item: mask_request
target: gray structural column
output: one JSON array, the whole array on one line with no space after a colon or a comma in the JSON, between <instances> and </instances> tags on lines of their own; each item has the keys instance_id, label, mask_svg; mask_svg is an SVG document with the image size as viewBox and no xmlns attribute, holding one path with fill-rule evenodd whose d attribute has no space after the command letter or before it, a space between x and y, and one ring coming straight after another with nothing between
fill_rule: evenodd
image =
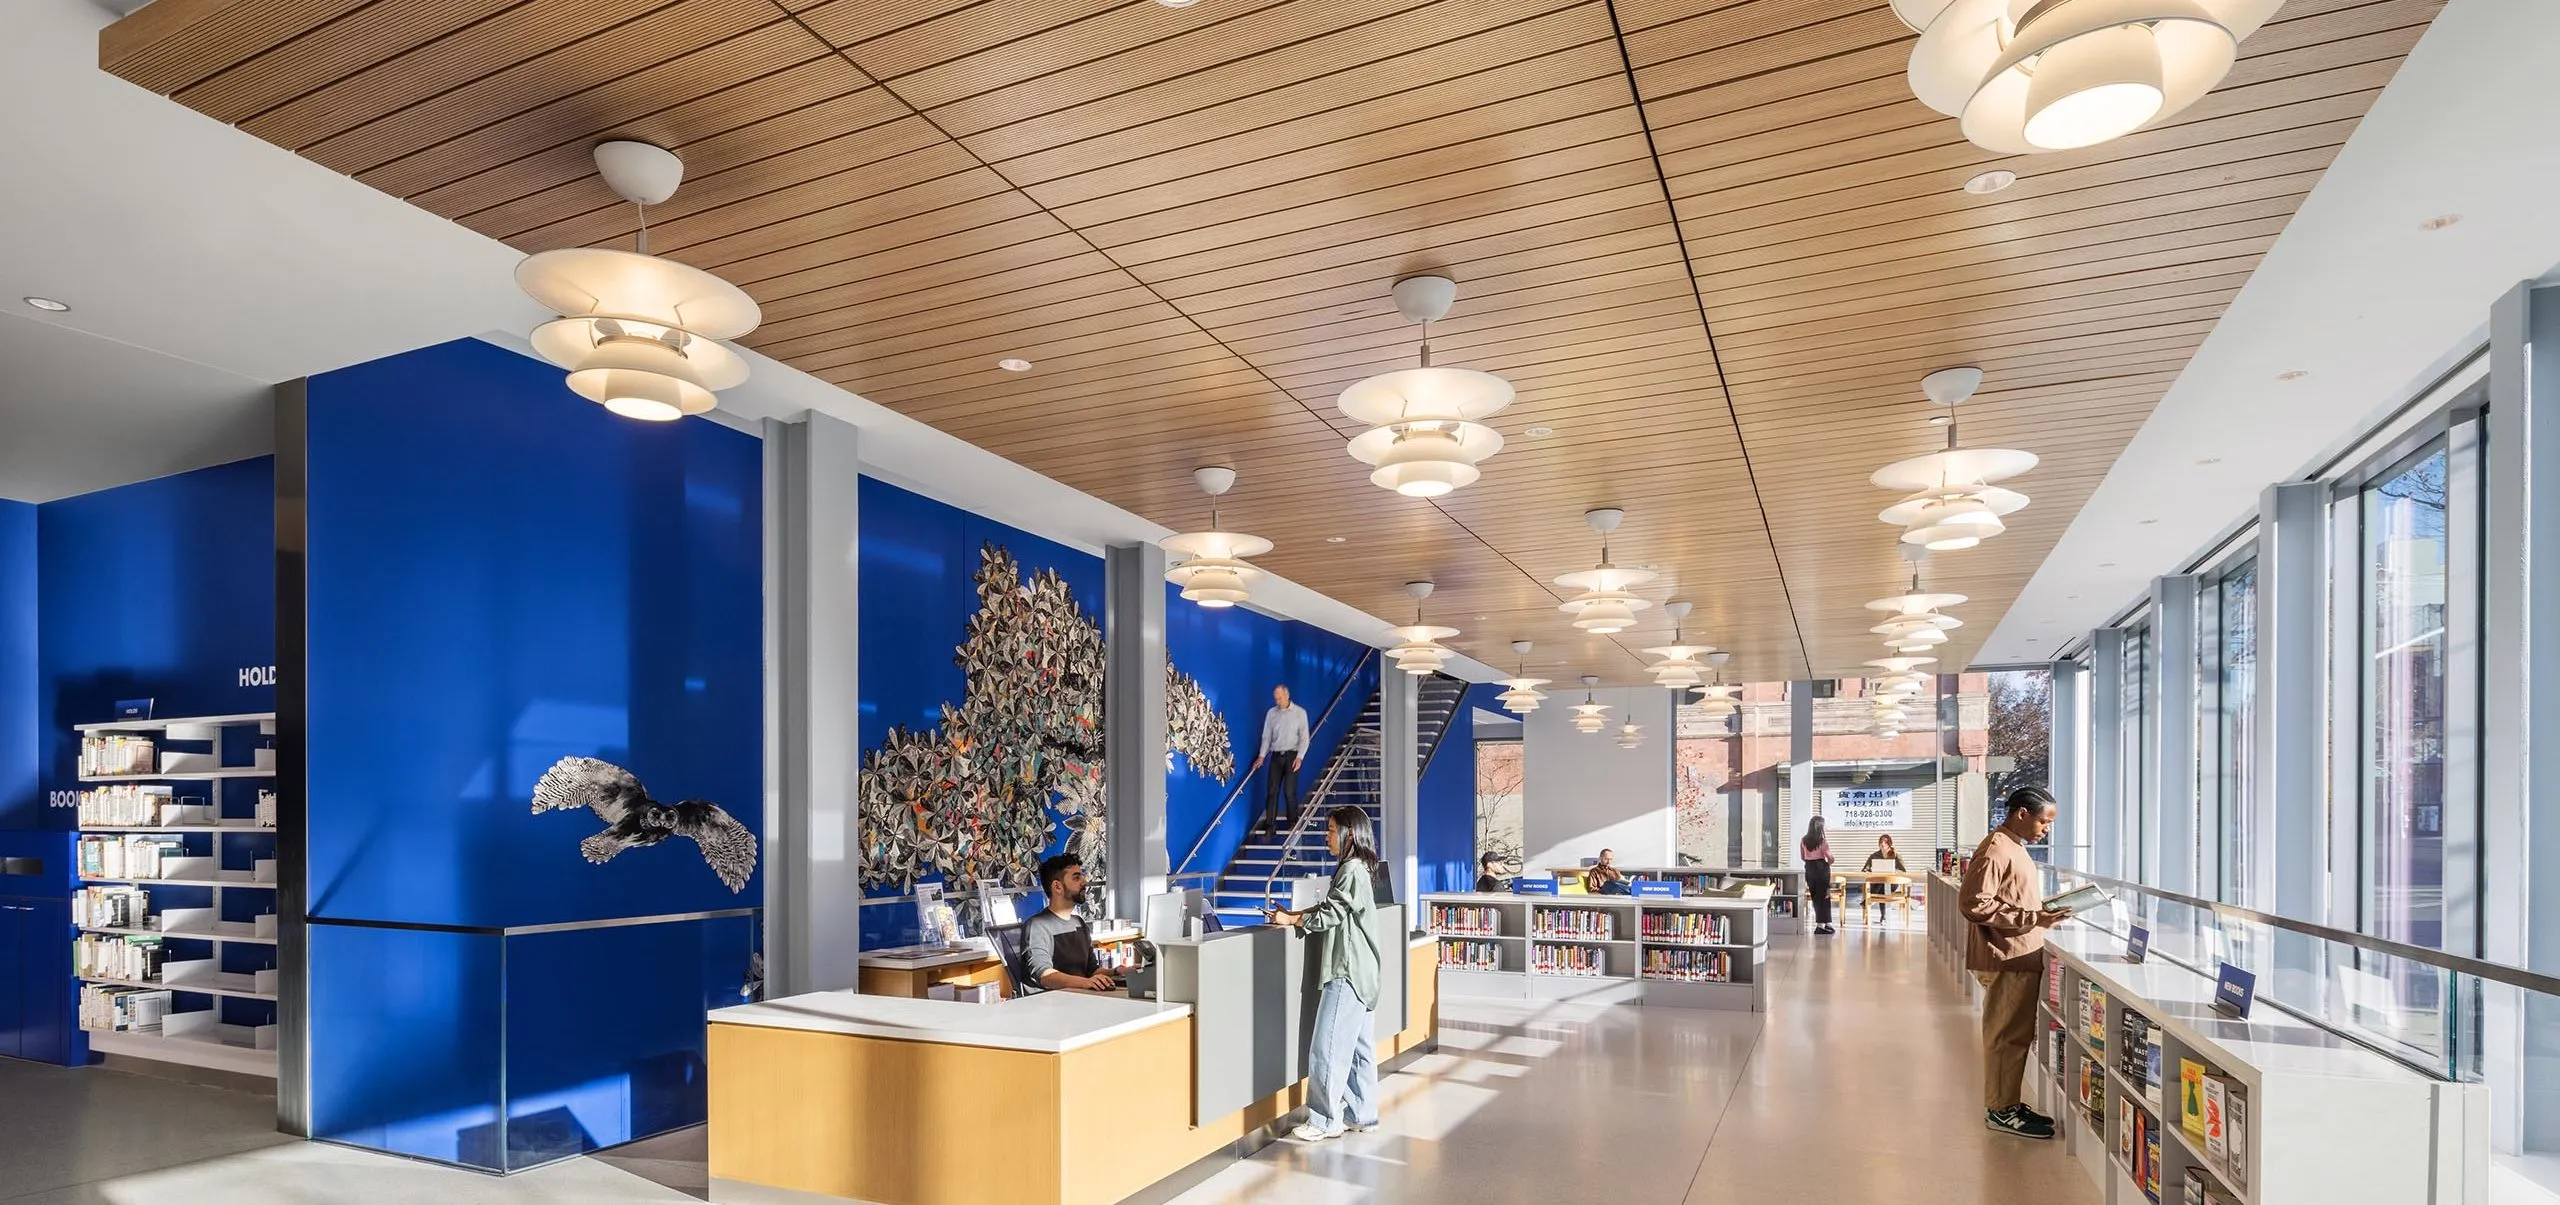
<instances>
[{"instance_id":1,"label":"gray structural column","mask_svg":"<svg viewBox=\"0 0 2560 1205\"><path fill-rule=\"evenodd\" d=\"M1140 916L1146 895L1165 890L1170 863L1167 845L1166 598L1166 555L1160 546L1150 543L1114 545L1106 549L1106 668L1104 721L1110 897L1120 916Z\"/></svg>"},{"instance_id":2,"label":"gray structural column","mask_svg":"<svg viewBox=\"0 0 2560 1205\"><path fill-rule=\"evenodd\" d=\"M767 419L763 425L765 467L766 691L765 912L768 997L855 987L859 980L860 843L856 832L859 764L858 514L859 430L844 421L813 411L790 423Z\"/></svg>"},{"instance_id":3,"label":"gray structural column","mask_svg":"<svg viewBox=\"0 0 2560 1205\"><path fill-rule=\"evenodd\" d=\"M2264 490L2259 512L2256 621L2258 648L2255 699L2254 849L2244 870L2242 905L2316 923L2326 921L2325 873L2327 865L2330 560L2326 482L2276 484Z\"/></svg>"},{"instance_id":4,"label":"gray structural column","mask_svg":"<svg viewBox=\"0 0 2560 1205\"><path fill-rule=\"evenodd\" d=\"M2127 630L2118 628L2100 628L2092 632L2088 691L2090 804L2084 841L2088 866L2096 873L2127 878L2132 863L2124 848L2125 818L2132 812L2132 802L2124 797L2123 691Z\"/></svg>"},{"instance_id":5,"label":"gray structural column","mask_svg":"<svg viewBox=\"0 0 2560 1205\"><path fill-rule=\"evenodd\" d=\"M2059 805L2050 844L2053 860L2064 867L2089 869L2088 834L2091 826L2088 772L2089 740L2087 697L2088 668L2074 659L2051 663L2049 785ZM2004 801L1992 800L1995 813Z\"/></svg>"},{"instance_id":6,"label":"gray structural column","mask_svg":"<svg viewBox=\"0 0 2560 1205\"><path fill-rule=\"evenodd\" d=\"M2200 596L2205 579L2190 574L2155 577L2152 589L2152 626L2155 654L2146 666L2150 719L2157 727L2145 753L2149 760L2144 777L2148 822L2144 826L2150 884L2186 894L2211 894L2199 889L2205 857L2200 851L2198 761Z\"/></svg>"},{"instance_id":7,"label":"gray structural column","mask_svg":"<svg viewBox=\"0 0 2560 1205\"><path fill-rule=\"evenodd\" d=\"M1380 853L1387 863L1397 899L1409 908L1415 905L1418 868L1418 677L1385 667L1380 673L1381 713L1380 801L1383 830L1380 836Z\"/></svg>"},{"instance_id":8,"label":"gray structural column","mask_svg":"<svg viewBox=\"0 0 2560 1205\"><path fill-rule=\"evenodd\" d=\"M2560 288L2523 284L2492 306L2482 648L2496 652L2483 658L2482 831L2501 835L2482 850L2484 898L2506 904L2486 909L2481 952L2489 959L2548 973L2560 968L2560 925L2535 925L2532 886L2560 879L2560 754L2538 758L2535 750L2560 750L2560 689L2546 707L2536 687L2560 669L2560 550L2541 556L2540 542L2560 538L2560 488L2541 489L2544 477L2560 473ZM2550 999L2492 991L2488 1001L2484 1058L2493 1094L2494 1146L2508 1153L2560 1149L2560 1105L2548 1092L2526 1093L2523 1084L2560 1081L2560 1011Z\"/></svg>"},{"instance_id":9,"label":"gray structural column","mask_svg":"<svg viewBox=\"0 0 2560 1205\"><path fill-rule=\"evenodd\" d=\"M1810 680L1789 683L1790 744L1789 811L1788 831L1778 833L1774 818L1769 836L1773 847L1782 853L1775 861L1781 865L1800 865L1800 835L1819 806L1814 755L1814 685Z\"/></svg>"}]
</instances>

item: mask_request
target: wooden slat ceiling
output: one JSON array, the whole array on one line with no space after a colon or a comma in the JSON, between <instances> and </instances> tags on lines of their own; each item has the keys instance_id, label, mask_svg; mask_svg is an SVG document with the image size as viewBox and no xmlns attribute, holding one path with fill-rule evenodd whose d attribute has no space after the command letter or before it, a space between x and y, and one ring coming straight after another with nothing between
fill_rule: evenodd
<instances>
[{"instance_id":1,"label":"wooden slat ceiling","mask_svg":"<svg viewBox=\"0 0 2560 1205\"><path fill-rule=\"evenodd\" d=\"M1964 413L1967 444L2029 448L2043 457L2008 535L1931 563L1930 586L1971 595L1947 667L1976 648L2160 398L2431 19L2441 0L2290 0L2216 91L2171 125L2080 152L2008 159L1973 148L1903 82L1911 37L1881 0L1206 0L1190 9L1108 0L157 0L102 35L106 70L524 250L629 241L635 216L593 177L587 148L608 137L668 145L688 161L684 190L651 214L654 249L743 284L767 314L749 346L1179 530L1206 518L1188 470L1207 463L1239 469L1229 524L1276 539L1272 570L1379 615L1404 617L1403 580L1435 579L1431 617L1466 631L1454 644L1496 665L1525 637L1544 676L1640 681L1638 650L1669 635L1661 613L1614 640L1573 632L1548 581L1596 559L1585 508L1625 507L1617 560L1665 567L1665 589L1699 605L1689 635L1731 648L1744 678L1843 673L1879 651L1860 603L1901 583L1872 468L1936 445L1915 381L1932 368L1978 363L1988 383ZM1435 340L1438 360L1504 374L1521 396L1496 422L1510 443L1477 485L1428 503L1371 487L1332 400L1349 381L1412 362L1416 334L1393 314L1388 284L1430 270L1463 285ZM2016 187L1979 198L1960 185L1993 166L2018 172ZM994 363L1017 354L1039 366L1017 377Z\"/></svg>"}]
</instances>

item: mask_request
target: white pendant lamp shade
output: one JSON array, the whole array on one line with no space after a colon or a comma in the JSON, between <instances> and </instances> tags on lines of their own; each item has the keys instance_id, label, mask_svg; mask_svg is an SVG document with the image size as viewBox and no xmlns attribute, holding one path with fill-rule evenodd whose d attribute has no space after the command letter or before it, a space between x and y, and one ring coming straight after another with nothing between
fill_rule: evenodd
<instances>
[{"instance_id":1,"label":"white pendant lamp shade","mask_svg":"<svg viewBox=\"0 0 2560 1205\"><path fill-rule=\"evenodd\" d=\"M1949 593L1924 593L1916 590L1908 593L1871 600L1864 605L1866 610L1891 613L1898 616L1928 616L1968 601L1966 596ZM1943 626L1956 626L1955 621L1949 619Z\"/></svg>"},{"instance_id":2,"label":"white pendant lamp shade","mask_svg":"<svg viewBox=\"0 0 2560 1205\"><path fill-rule=\"evenodd\" d=\"M1223 608L1249 601L1251 586L1263 573L1246 559L1266 554L1275 547L1269 539L1220 530L1218 512L1213 502L1210 531L1172 535L1159 542L1172 563L1166 574L1167 580L1181 589L1181 597L1204 607ZM1234 470L1221 467L1203 467L1194 471L1195 483L1214 499L1224 494L1235 482Z\"/></svg>"},{"instance_id":3,"label":"white pendant lamp shade","mask_svg":"<svg viewBox=\"0 0 2560 1205\"><path fill-rule=\"evenodd\" d=\"M748 375L745 359L721 342L751 333L761 321L760 308L747 293L710 272L648 254L644 249L560 248L529 256L516 267L516 280L527 296L562 316L535 329L530 339L538 355L567 370L570 389L624 417L667 422L715 408L715 392L742 384ZM666 199L681 179L682 165L671 153L642 143L610 142L595 148L598 168L618 194L643 205Z\"/></svg>"},{"instance_id":4,"label":"white pendant lamp shade","mask_svg":"<svg viewBox=\"0 0 2560 1205\"><path fill-rule=\"evenodd\" d=\"M1415 624L1390 629L1388 634L1397 638L1398 643L1387 650L1399 669L1411 675L1420 676L1438 672L1453 652L1437 642L1459 635L1459 629L1422 624L1420 612L1422 601L1432 593L1433 583L1426 581L1406 582L1406 592L1415 602L1417 614Z\"/></svg>"},{"instance_id":5,"label":"white pendant lamp shade","mask_svg":"<svg viewBox=\"0 0 2560 1205\"><path fill-rule=\"evenodd\" d=\"M1610 709L1609 705L1598 704L1592 692L1599 680L1595 675L1585 675L1580 679L1586 690L1585 702L1571 706L1576 715L1571 722L1578 732L1588 734L1600 733L1608 726L1607 713Z\"/></svg>"},{"instance_id":6,"label":"white pendant lamp shade","mask_svg":"<svg viewBox=\"0 0 2560 1205\"><path fill-rule=\"evenodd\" d=\"M1983 375L1978 368L1964 367L1935 371L1922 380L1922 390L1935 405L1949 408L1946 449L1888 464L1870 475L1872 485L1907 492L1902 500L1879 513L1879 520L1904 528L1902 542L1934 551L1958 550L1972 547L2006 529L2002 518L2027 506L2027 496L1996 484L2034 469L2039 460L2032 453L2008 449L1959 448L1952 410L1978 388Z\"/></svg>"},{"instance_id":7,"label":"white pendant lamp shade","mask_svg":"<svg viewBox=\"0 0 2560 1205\"><path fill-rule=\"evenodd\" d=\"M1600 563L1593 568L1560 575L1553 582L1577 593L1558 607L1574 616L1574 627L1595 635L1612 635L1634 626L1635 612L1651 606L1650 602L1630 592L1635 588L1652 583L1660 575L1649 569L1618 567L1610 562L1606 538L1623 520L1623 512L1613 508L1600 508L1585 513L1586 524L1604 536Z\"/></svg>"},{"instance_id":8,"label":"white pendant lamp shade","mask_svg":"<svg viewBox=\"0 0 2560 1205\"><path fill-rule=\"evenodd\" d=\"M1484 420L1509 405L1516 393L1502 377L1474 370L1432 366L1427 324L1445 315L1455 294L1455 283L1446 278L1425 276L1400 279L1393 290L1398 309L1408 320L1425 324L1421 366L1378 374L1354 383L1341 394L1337 406L1348 417L1370 428L1349 442L1350 455L1373 468L1372 483L1410 497L1437 497L1472 483L1480 477L1479 463L1502 450L1504 440Z\"/></svg>"},{"instance_id":9,"label":"white pendant lamp shade","mask_svg":"<svg viewBox=\"0 0 2560 1205\"><path fill-rule=\"evenodd\" d=\"M1506 710L1516 714L1525 715L1536 710L1546 695L1536 690L1537 686L1548 684L1550 680L1530 677L1515 677L1498 680L1506 689L1495 697Z\"/></svg>"},{"instance_id":10,"label":"white pendant lamp shade","mask_svg":"<svg viewBox=\"0 0 2560 1205\"><path fill-rule=\"evenodd\" d=\"M1642 745L1642 730L1640 725L1630 722L1621 727L1618 734L1617 743L1622 749L1635 749Z\"/></svg>"},{"instance_id":11,"label":"white pendant lamp shade","mask_svg":"<svg viewBox=\"0 0 2560 1205\"><path fill-rule=\"evenodd\" d=\"M1896 14L1922 34L1911 55L1908 79L1914 95L1933 108L1959 118L1965 137L1986 149L2003 153L2049 152L2091 146L2167 120L2195 102L2223 79L2236 59L2238 45L2276 11L2282 0L1893 0Z\"/></svg>"}]
</instances>

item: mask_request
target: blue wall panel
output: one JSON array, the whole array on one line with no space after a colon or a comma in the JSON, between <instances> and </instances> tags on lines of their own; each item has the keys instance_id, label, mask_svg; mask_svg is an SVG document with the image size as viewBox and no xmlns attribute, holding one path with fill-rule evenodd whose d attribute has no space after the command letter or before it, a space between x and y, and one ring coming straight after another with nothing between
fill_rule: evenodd
<instances>
[{"instance_id":1,"label":"blue wall panel","mask_svg":"<svg viewBox=\"0 0 2560 1205\"><path fill-rule=\"evenodd\" d=\"M1417 890L1422 893L1472 890L1475 880L1476 783L1473 716L1477 709L1498 710L1499 684L1471 684L1418 784L1417 815Z\"/></svg>"},{"instance_id":2,"label":"blue wall panel","mask_svg":"<svg viewBox=\"0 0 2560 1205\"><path fill-rule=\"evenodd\" d=\"M567 391L556 368L468 339L313 378L309 386L308 811L313 1117L322 1136L426 1158L506 1170L702 1120L699 1068L706 1005L734 1001L756 941L754 916L512 937L463 931L759 907L761 872L733 892L682 835L590 864L579 844L605 826L588 811L531 813L534 782L561 756L596 757L629 769L659 801L709 800L753 830L762 820L762 453L758 439L703 420L661 425L620 420ZM385 930L350 921L452 927Z\"/></svg>"},{"instance_id":3,"label":"blue wall panel","mask_svg":"<svg viewBox=\"0 0 2560 1205\"><path fill-rule=\"evenodd\" d=\"M39 679L37 506L0 499L0 830L48 828L39 772L38 717Z\"/></svg>"},{"instance_id":4,"label":"blue wall panel","mask_svg":"<svg viewBox=\"0 0 2560 1205\"><path fill-rule=\"evenodd\" d=\"M274 467L272 457L260 457L42 504L37 520L40 663L37 720L44 785L51 790L76 789L78 740L70 725L109 719L117 699L152 697L159 717L270 712L276 703L272 685L242 685L241 671L275 663ZM44 827L70 828L77 817L70 809L52 809Z\"/></svg>"},{"instance_id":5,"label":"blue wall panel","mask_svg":"<svg viewBox=\"0 0 2560 1205\"><path fill-rule=\"evenodd\" d=\"M313 378L309 396L309 906L311 915L473 926L526 925L735 907L759 902L759 879L733 893L682 836L591 866L578 844L603 826L588 812L531 815L529 798L538 777L562 755L594 756L631 770L660 801L710 800L753 829L762 808L761 451L757 439L706 421L644 424L618 418L568 393L556 368L468 339Z\"/></svg>"},{"instance_id":6,"label":"blue wall panel","mask_svg":"<svg viewBox=\"0 0 2560 1205\"><path fill-rule=\"evenodd\" d=\"M1221 871L1247 835L1263 802L1261 781L1249 772L1274 685L1287 685L1313 726L1340 693L1333 721L1318 732L1299 780L1300 793L1312 792L1322 765L1375 690L1377 666L1361 667L1368 646L1308 624L1276 618L1239 607L1209 609L1180 599L1178 589L1167 585L1167 653L1174 667L1192 676L1229 727L1238 777L1223 783L1196 772L1179 756L1167 774L1167 836L1170 858L1180 870Z\"/></svg>"}]
</instances>

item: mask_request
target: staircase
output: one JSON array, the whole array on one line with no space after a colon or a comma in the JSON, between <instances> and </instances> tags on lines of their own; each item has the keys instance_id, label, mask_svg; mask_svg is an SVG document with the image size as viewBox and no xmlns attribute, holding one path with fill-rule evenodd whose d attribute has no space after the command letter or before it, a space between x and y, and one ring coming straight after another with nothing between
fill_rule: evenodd
<instances>
[{"instance_id":1,"label":"staircase","mask_svg":"<svg viewBox=\"0 0 2560 1205\"><path fill-rule=\"evenodd\" d=\"M1334 861L1325 847L1323 814L1346 803L1364 808L1375 825L1382 823L1380 787L1382 704L1374 692L1329 762L1311 777L1302 767L1299 783L1301 823L1294 830L1277 827L1261 815L1215 884L1210 904L1229 928L1261 924L1262 911L1279 880L1331 873ZM1436 674L1423 677L1417 685L1417 772L1429 764L1465 695L1466 682ZM1250 802L1257 808L1265 806L1258 783L1250 789Z\"/></svg>"}]
</instances>

